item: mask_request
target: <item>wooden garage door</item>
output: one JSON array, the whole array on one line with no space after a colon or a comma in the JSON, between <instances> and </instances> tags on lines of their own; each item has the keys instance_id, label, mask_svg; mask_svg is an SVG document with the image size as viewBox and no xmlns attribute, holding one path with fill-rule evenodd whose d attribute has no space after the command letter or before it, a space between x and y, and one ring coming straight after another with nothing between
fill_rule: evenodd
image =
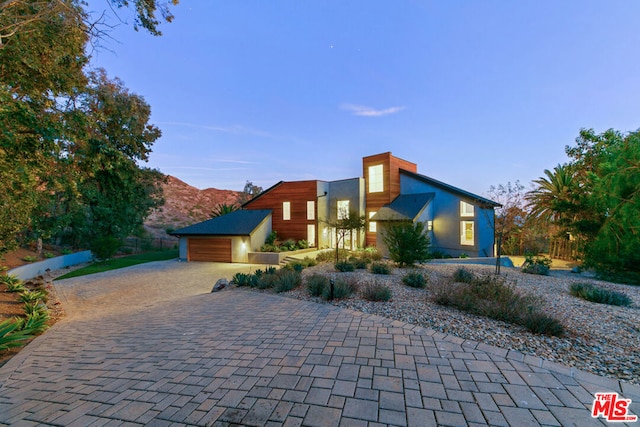
<instances>
[{"instance_id":1,"label":"wooden garage door","mask_svg":"<svg viewBox=\"0 0 640 427\"><path fill-rule=\"evenodd\" d=\"M190 238L188 242L188 261L199 261L232 262L231 245L231 239L214 239L208 238L202 239Z\"/></svg>"}]
</instances>

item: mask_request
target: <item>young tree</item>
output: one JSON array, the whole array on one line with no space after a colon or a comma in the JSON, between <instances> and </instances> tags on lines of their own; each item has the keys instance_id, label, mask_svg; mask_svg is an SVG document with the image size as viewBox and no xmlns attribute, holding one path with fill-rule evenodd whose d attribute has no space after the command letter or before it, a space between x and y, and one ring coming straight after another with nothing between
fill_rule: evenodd
<instances>
[{"instance_id":1,"label":"young tree","mask_svg":"<svg viewBox=\"0 0 640 427\"><path fill-rule=\"evenodd\" d=\"M326 222L327 226L335 230L335 237L336 263L339 262L339 250L343 245L347 235L353 236L354 231L356 234L365 229L366 224L366 220L365 216L358 216L355 211L346 212L346 210L337 212L336 218Z\"/></svg>"},{"instance_id":2,"label":"young tree","mask_svg":"<svg viewBox=\"0 0 640 427\"><path fill-rule=\"evenodd\" d=\"M385 228L383 239L388 249L390 257L399 267L410 266L418 262L422 262L430 259L430 255L429 251L430 241L423 222L401 221L390 223Z\"/></svg>"},{"instance_id":3,"label":"young tree","mask_svg":"<svg viewBox=\"0 0 640 427\"><path fill-rule=\"evenodd\" d=\"M494 209L494 216L493 221L487 221L493 224L495 239L496 237L497 256L495 273L500 275L502 249L504 241L512 237L518 235L524 224L525 216L525 212L523 208L524 188L518 180L513 183L509 182L505 185L491 186L488 193L488 197L501 205Z\"/></svg>"},{"instance_id":4,"label":"young tree","mask_svg":"<svg viewBox=\"0 0 640 427\"><path fill-rule=\"evenodd\" d=\"M241 205L245 203L253 198L263 192L263 188L259 186L254 185L251 181L247 180L238 200L238 204Z\"/></svg>"}]
</instances>

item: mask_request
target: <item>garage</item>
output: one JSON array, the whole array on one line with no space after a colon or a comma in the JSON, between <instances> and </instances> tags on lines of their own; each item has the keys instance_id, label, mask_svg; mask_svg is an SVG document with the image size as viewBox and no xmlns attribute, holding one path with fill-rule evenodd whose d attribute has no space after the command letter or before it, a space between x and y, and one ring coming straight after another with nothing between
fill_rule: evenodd
<instances>
[{"instance_id":1,"label":"garage","mask_svg":"<svg viewBox=\"0 0 640 427\"><path fill-rule=\"evenodd\" d=\"M183 261L216 262L232 263L230 262L244 263L248 262L250 252L257 251L264 243L271 230L271 210L238 210L225 215L213 218L169 233L179 238L179 258Z\"/></svg>"},{"instance_id":2,"label":"garage","mask_svg":"<svg viewBox=\"0 0 640 427\"><path fill-rule=\"evenodd\" d=\"M188 238L188 261L221 262L232 262L231 239L213 238Z\"/></svg>"}]
</instances>

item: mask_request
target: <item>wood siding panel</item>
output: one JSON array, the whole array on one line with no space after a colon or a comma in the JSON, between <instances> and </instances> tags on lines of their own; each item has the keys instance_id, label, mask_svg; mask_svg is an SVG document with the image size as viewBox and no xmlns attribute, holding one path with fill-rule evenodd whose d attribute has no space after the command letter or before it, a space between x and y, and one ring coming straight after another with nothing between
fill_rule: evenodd
<instances>
[{"instance_id":1,"label":"wood siding panel","mask_svg":"<svg viewBox=\"0 0 640 427\"><path fill-rule=\"evenodd\" d=\"M189 238L188 243L188 261L222 262L232 262L231 239L211 238Z\"/></svg>"},{"instance_id":2,"label":"wood siding panel","mask_svg":"<svg viewBox=\"0 0 640 427\"><path fill-rule=\"evenodd\" d=\"M314 214L314 218L318 218L317 205L317 181L284 182L256 199L249 202L245 205L245 209L272 209L272 229L278 233L279 240L283 240L292 239L297 241L303 239L307 239L307 225L311 224L317 226L317 220L307 220L307 201L314 201L315 210ZM290 202L290 220L283 220L283 209L282 204L287 201Z\"/></svg>"},{"instance_id":3,"label":"wood siding panel","mask_svg":"<svg viewBox=\"0 0 640 427\"><path fill-rule=\"evenodd\" d=\"M417 164L395 157L389 152L363 158L363 175L365 179L366 216L369 217L369 212L376 212L382 207L392 202L400 193L400 169L402 169L417 173ZM369 184L368 167L383 164L383 192L369 193ZM376 233L369 232L367 226L366 237L366 246L376 246Z\"/></svg>"}]
</instances>

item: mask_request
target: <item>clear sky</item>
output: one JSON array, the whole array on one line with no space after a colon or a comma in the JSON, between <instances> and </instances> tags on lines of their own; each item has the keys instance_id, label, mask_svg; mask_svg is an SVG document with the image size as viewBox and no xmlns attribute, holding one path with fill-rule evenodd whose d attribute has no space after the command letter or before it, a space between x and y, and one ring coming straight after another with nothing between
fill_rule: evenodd
<instances>
[{"instance_id":1,"label":"clear sky","mask_svg":"<svg viewBox=\"0 0 640 427\"><path fill-rule=\"evenodd\" d=\"M155 144L148 165L197 187L241 190L246 180L266 188L281 180L340 179L362 176L361 157L386 151L418 164L418 172L483 196L492 185L518 180L526 186L556 164L565 162L564 145L573 144L580 128L635 130L640 126L640 1L536 0L531 1L293 0L183 0L174 10L175 22L160 26L164 36L154 37L119 23L93 52L92 65L105 68L110 77L120 77L131 91L143 96L152 108L152 121L164 134ZM109 8L105 0L91 0L89 10L101 11ZM108 23L118 24L111 10L107 10ZM130 21L129 14L118 12L121 21Z\"/></svg>"}]
</instances>

